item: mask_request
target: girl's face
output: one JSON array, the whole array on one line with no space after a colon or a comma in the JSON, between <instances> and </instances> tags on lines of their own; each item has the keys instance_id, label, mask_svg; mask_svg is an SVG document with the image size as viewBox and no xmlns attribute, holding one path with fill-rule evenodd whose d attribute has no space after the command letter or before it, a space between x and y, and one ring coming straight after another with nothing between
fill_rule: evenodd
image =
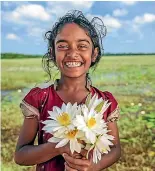
<instances>
[{"instance_id":1,"label":"girl's face","mask_svg":"<svg viewBox=\"0 0 155 171\"><path fill-rule=\"evenodd\" d=\"M57 36L55 40L55 48L56 62L58 67L61 72L61 74L65 76L74 78L79 77L86 74L87 70L88 71L92 61L94 62L96 58L97 54L97 53L92 54L93 49L93 45L91 39L81 27L74 23L70 23L65 25Z\"/></svg>"}]
</instances>

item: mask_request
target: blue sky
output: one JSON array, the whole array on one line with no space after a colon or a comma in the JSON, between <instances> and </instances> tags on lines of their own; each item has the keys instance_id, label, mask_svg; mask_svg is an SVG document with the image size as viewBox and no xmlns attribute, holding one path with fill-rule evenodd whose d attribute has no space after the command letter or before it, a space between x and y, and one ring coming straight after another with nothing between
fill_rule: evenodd
<instances>
[{"instance_id":1,"label":"blue sky","mask_svg":"<svg viewBox=\"0 0 155 171\"><path fill-rule=\"evenodd\" d=\"M44 33L52 28L52 26L58 18L65 14L68 10L76 9L81 10L88 18L90 20L95 16L100 17L103 21L108 31L103 43L105 53L109 52L112 53L130 53L128 52L137 53L141 52L144 53L150 53L155 52L155 2L151 1L150 2L144 1L77 1L67 1L69 2L61 1L56 2L52 1L24 1L19 2L9 1L1 2L1 19L1 37L2 45L1 49L2 53L7 52L29 54L39 54L43 55L47 50L47 43L44 39Z\"/></svg>"}]
</instances>

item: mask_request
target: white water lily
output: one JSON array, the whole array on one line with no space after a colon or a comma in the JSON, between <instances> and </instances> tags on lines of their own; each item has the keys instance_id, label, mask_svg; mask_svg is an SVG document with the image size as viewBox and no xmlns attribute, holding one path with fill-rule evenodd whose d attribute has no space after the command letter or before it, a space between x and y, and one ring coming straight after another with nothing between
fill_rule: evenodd
<instances>
[{"instance_id":1,"label":"white water lily","mask_svg":"<svg viewBox=\"0 0 155 171\"><path fill-rule=\"evenodd\" d=\"M57 130L53 135L54 136L47 141L51 142L55 142L54 143L58 142L58 145L57 143L56 148L62 147L66 145L69 141L71 153L73 154L74 152L75 151L79 153L80 153L82 145L82 144L79 143L78 140L79 139L84 136L83 132L80 131L76 129L72 130L69 130L67 133L67 131L63 134L59 134Z\"/></svg>"},{"instance_id":2,"label":"white water lily","mask_svg":"<svg viewBox=\"0 0 155 171\"><path fill-rule=\"evenodd\" d=\"M108 101L105 101L105 103L101 97L98 101L97 95L94 95L87 104L87 106L85 105L81 106L82 115L76 115L76 119L73 122L73 123L77 128L77 129L81 130L86 133L85 134L86 138L93 144L95 143L96 137L98 135L99 135L103 134L104 128L107 127L107 126L104 120L103 119L103 114L109 106L112 103L108 103ZM92 108L91 106L92 104Z\"/></svg>"},{"instance_id":3,"label":"white water lily","mask_svg":"<svg viewBox=\"0 0 155 171\"><path fill-rule=\"evenodd\" d=\"M101 135L97 138L95 143L91 146L89 146L91 145L87 146L87 150L89 148L87 155L87 159L88 157L89 152L93 149L93 162L95 163L99 162L97 161L102 159L101 158L102 154L106 153L106 154L110 151L110 147L109 146L114 144L110 141L115 139L114 138L112 135L107 134L108 130L106 129L104 129L105 133L102 135Z\"/></svg>"},{"instance_id":4,"label":"white water lily","mask_svg":"<svg viewBox=\"0 0 155 171\"><path fill-rule=\"evenodd\" d=\"M48 133L52 133L51 134L58 130L59 130L59 134L63 134L66 130L72 130L74 129L74 125L72 124L72 120L74 119L76 115L80 114L80 109L77 105L77 103L75 103L72 105L71 103L67 103L67 105L64 103L63 103L61 108L59 108L56 106L53 107L53 111L48 111L48 112L50 116L48 118L52 120L48 120L41 122L46 125L41 129Z\"/></svg>"}]
</instances>

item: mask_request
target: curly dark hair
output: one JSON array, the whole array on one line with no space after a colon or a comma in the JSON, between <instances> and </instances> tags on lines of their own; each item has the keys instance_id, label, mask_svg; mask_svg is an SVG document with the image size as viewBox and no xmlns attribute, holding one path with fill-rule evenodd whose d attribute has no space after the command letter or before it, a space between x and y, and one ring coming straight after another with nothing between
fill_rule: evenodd
<instances>
[{"instance_id":1,"label":"curly dark hair","mask_svg":"<svg viewBox=\"0 0 155 171\"><path fill-rule=\"evenodd\" d=\"M50 64L53 63L56 67L55 46L55 40L57 35L61 30L64 26L66 24L71 23L75 23L85 30L87 35L91 38L93 45L93 50L96 48L98 48L98 55L95 62L92 62L90 67L94 67L94 70L100 60L103 53L103 47L102 40L103 38L106 34L106 27L105 27L103 22L100 18L96 17L95 17L90 21L84 16L82 12L77 10L72 10L74 11L69 11L67 14L60 18L58 22L56 22L52 29L52 30L46 32L45 35L45 39L49 40L48 41L48 52L43 56L42 60L42 64L45 71L46 72L47 72L51 80L51 75L50 70L54 67ZM52 52L51 50L52 48Z\"/></svg>"}]
</instances>

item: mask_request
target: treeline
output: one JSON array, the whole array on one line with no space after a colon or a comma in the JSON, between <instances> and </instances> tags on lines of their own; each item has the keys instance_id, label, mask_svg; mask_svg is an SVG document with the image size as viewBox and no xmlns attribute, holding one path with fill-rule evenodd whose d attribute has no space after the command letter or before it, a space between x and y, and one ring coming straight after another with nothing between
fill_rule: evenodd
<instances>
[{"instance_id":1,"label":"treeline","mask_svg":"<svg viewBox=\"0 0 155 171\"><path fill-rule=\"evenodd\" d=\"M43 56L39 55L35 55L23 54L9 53L1 53L1 59L16 59L29 58L40 58Z\"/></svg>"},{"instance_id":2,"label":"treeline","mask_svg":"<svg viewBox=\"0 0 155 171\"><path fill-rule=\"evenodd\" d=\"M10 53L1 53L1 59L15 59L30 58L42 58L43 55L34 55L24 54ZM155 55L155 53L106 53L102 55L105 56L128 56L143 55Z\"/></svg>"},{"instance_id":3,"label":"treeline","mask_svg":"<svg viewBox=\"0 0 155 171\"><path fill-rule=\"evenodd\" d=\"M155 53L106 53L102 55L105 56L132 56L139 55L137 56L142 55L155 55Z\"/></svg>"}]
</instances>

